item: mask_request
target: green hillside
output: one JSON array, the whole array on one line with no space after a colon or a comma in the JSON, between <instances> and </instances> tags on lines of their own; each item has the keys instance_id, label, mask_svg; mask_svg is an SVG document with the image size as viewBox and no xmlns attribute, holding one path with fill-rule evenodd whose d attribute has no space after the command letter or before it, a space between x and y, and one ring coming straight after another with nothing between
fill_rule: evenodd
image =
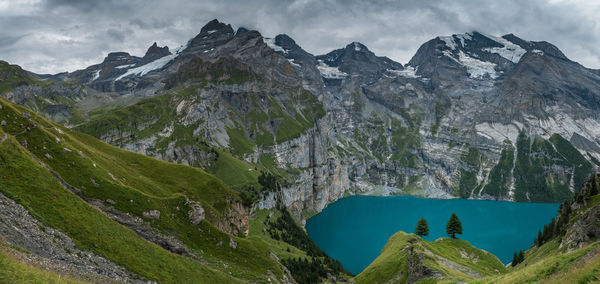
<instances>
[{"instance_id":1,"label":"green hillside","mask_svg":"<svg viewBox=\"0 0 600 284\"><path fill-rule=\"evenodd\" d=\"M4 137L0 147L0 191L29 210L31 214L47 225L58 229L70 236L80 248L92 251L122 265L144 279L181 283L192 278L202 282L215 281L234 281L234 277L264 282L269 271L277 277L282 277L282 271L278 263L270 257L266 244L262 240L245 238L243 230L247 230L247 225L231 223L248 221L234 220L230 216L244 215L239 195L219 180L197 168L171 164L110 146L88 136L54 125L21 107L0 99L0 120L4 122L0 134ZM187 257L173 253L145 239L91 206L89 202L95 202L96 207L109 208L141 219L158 233L178 238L186 245L191 255ZM195 226L187 217L193 204L199 204L204 208L205 219ZM159 210L160 217L154 218L144 214L152 210ZM219 245L235 242L238 246ZM229 235L218 228L235 234Z\"/></svg>"},{"instance_id":2,"label":"green hillside","mask_svg":"<svg viewBox=\"0 0 600 284\"><path fill-rule=\"evenodd\" d=\"M389 282L396 283L411 283L416 281L435 282L440 279L449 282L474 280L479 277L490 275L496 275L505 271L505 267L494 255L474 247L464 240L443 238L432 242L428 242L413 234L407 234L403 232L398 232L391 237L379 256L362 272L355 279L355 283L385 283Z\"/></svg>"}]
</instances>

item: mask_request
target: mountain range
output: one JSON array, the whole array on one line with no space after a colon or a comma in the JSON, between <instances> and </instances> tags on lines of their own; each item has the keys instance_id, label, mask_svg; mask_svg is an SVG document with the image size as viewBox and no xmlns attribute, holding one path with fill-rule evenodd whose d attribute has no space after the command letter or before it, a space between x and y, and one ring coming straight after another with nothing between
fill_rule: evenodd
<instances>
[{"instance_id":1,"label":"mountain range","mask_svg":"<svg viewBox=\"0 0 600 284\"><path fill-rule=\"evenodd\" d=\"M141 58L125 52L110 52L102 62L77 71L48 75L36 74L0 61L0 90L3 108L2 127L7 157L27 169L27 175L17 176L3 194L30 210L33 217L71 237L81 253L92 251L109 264L100 277L176 281L182 277L197 277L177 270L191 267L184 263L194 258L220 281L291 281L298 276L278 259L305 256L326 266L325 278L342 280L350 277L306 238L299 224L341 197L352 195L386 195L406 194L436 198L463 198L542 202L561 202L571 199L600 166L600 70L589 69L569 59L555 46L547 42L528 41L511 34L498 37L477 32L437 37L423 44L406 65L375 54L362 43L354 42L323 55L311 55L285 34L266 39L257 31L240 28L212 20L184 45L174 49L153 44ZM36 182L47 181L54 190L67 189L84 200L63 202L89 211L90 218L115 230L120 223L137 233L115 242L139 242L137 249L171 251L178 256L164 255L177 269L159 275L156 268L118 253L111 244L100 244L61 222L76 222L75 216L32 205L48 201L39 196L25 196L12 186L29 179ZM25 249L43 251L44 244L23 240L15 234L14 239L29 243ZM248 255L261 255L255 266L247 267ZM200 238L211 239L209 248L196 243ZM479 267L479 276L499 272ZM139 155L103 144L96 138L107 143ZM400 235L402 242L415 243ZM264 230L253 233L253 225ZM178 164L168 164L144 156Z\"/></svg>"}]
</instances>

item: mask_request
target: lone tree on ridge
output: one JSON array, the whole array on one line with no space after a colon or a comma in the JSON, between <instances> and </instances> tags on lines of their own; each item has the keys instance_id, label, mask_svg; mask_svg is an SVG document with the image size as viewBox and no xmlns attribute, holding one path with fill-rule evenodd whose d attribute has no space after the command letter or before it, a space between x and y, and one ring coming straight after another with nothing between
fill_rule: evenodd
<instances>
[{"instance_id":1,"label":"lone tree on ridge","mask_svg":"<svg viewBox=\"0 0 600 284\"><path fill-rule=\"evenodd\" d=\"M454 212L453 212L446 226L446 231L448 235L452 238L456 238L456 234L462 234L463 230L462 225L457 216Z\"/></svg>"},{"instance_id":2,"label":"lone tree on ridge","mask_svg":"<svg viewBox=\"0 0 600 284\"><path fill-rule=\"evenodd\" d=\"M427 236L429 233L428 224L425 218L422 217L418 222L416 227L415 230L415 234L416 234L422 237L425 236Z\"/></svg>"}]
</instances>

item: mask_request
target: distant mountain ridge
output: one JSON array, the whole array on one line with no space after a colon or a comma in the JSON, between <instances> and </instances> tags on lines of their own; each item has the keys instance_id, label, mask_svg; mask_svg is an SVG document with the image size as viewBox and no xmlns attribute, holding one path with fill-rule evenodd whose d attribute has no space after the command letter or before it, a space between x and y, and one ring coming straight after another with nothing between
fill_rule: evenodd
<instances>
[{"instance_id":1,"label":"distant mountain ridge","mask_svg":"<svg viewBox=\"0 0 600 284\"><path fill-rule=\"evenodd\" d=\"M66 102L50 101L51 106L64 104L70 108L56 117L112 144L169 161L194 165L207 169L214 166L203 158L210 154L197 144L199 140L249 163L266 164L287 181L280 198L301 220L301 212L318 212L329 203L347 194L411 194L429 197L460 197L525 201L559 201L569 197L586 177L600 165L600 121L597 114L600 109L600 77L597 72L570 60L551 43L527 41L512 34L497 37L477 32L437 37L423 44L406 66L376 55L363 44L355 42L326 54L315 56L305 51L287 34L265 39L259 32L241 28L236 31L229 25L213 19L185 45L173 51L153 45L143 59L124 53L112 53L100 64L59 76L63 82L77 82L83 85L75 99ZM169 101L164 110L174 114L165 117L135 112L141 98L165 98ZM26 104L38 104L34 108L49 116L47 103L33 100L29 89L23 86L4 95ZM179 128L187 134L175 136Z\"/></svg>"}]
</instances>

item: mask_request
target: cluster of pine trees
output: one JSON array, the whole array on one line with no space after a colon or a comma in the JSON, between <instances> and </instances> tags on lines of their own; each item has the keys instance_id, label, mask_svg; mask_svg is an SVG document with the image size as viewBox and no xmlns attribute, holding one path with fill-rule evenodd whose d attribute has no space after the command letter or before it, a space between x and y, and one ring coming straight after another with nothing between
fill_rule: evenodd
<instances>
[{"instance_id":1,"label":"cluster of pine trees","mask_svg":"<svg viewBox=\"0 0 600 284\"><path fill-rule=\"evenodd\" d=\"M326 256L326 254L316 246L306 233L294 220L290 213L284 208L280 208L281 216L273 221L269 218L266 223L267 227L267 231L273 239L283 241L306 252L310 256L319 257Z\"/></svg>"},{"instance_id":2,"label":"cluster of pine trees","mask_svg":"<svg viewBox=\"0 0 600 284\"><path fill-rule=\"evenodd\" d=\"M300 283L320 283L320 278L327 277L328 273L332 275L338 275L341 273L351 274L345 270L340 262L331 258L326 254L310 239L306 233L295 221L287 209L282 204L278 204L277 208L281 212L281 216L274 221L267 219L266 223L267 227L267 231L273 239L280 240L304 251L307 253L307 258L291 258L282 260L283 265L286 266L294 278Z\"/></svg>"},{"instance_id":3,"label":"cluster of pine trees","mask_svg":"<svg viewBox=\"0 0 600 284\"><path fill-rule=\"evenodd\" d=\"M289 258L282 260L282 264L286 266L290 271L295 280L299 283L321 283L321 278L326 278L331 271L345 271L339 261L328 258L314 258L310 259L306 258Z\"/></svg>"},{"instance_id":4,"label":"cluster of pine trees","mask_svg":"<svg viewBox=\"0 0 600 284\"><path fill-rule=\"evenodd\" d=\"M243 203L246 207L250 207L257 202L261 195L261 191L264 192L277 192L281 190L281 185L277 177L270 173L261 172L258 178L258 183L262 186L261 190L252 185L248 185L237 189L239 193Z\"/></svg>"},{"instance_id":5,"label":"cluster of pine trees","mask_svg":"<svg viewBox=\"0 0 600 284\"><path fill-rule=\"evenodd\" d=\"M525 257L524 253L525 252L521 250L517 253L516 251L513 255L513 259L511 263L511 266L515 266L523 262Z\"/></svg>"},{"instance_id":6,"label":"cluster of pine trees","mask_svg":"<svg viewBox=\"0 0 600 284\"><path fill-rule=\"evenodd\" d=\"M448 235L452 238L456 238L456 234L462 234L463 230L462 225L456 214L453 212L446 226L446 231ZM422 217L418 222L415 230L415 234L421 236L427 236L429 233L428 224L425 218Z\"/></svg>"}]
</instances>

